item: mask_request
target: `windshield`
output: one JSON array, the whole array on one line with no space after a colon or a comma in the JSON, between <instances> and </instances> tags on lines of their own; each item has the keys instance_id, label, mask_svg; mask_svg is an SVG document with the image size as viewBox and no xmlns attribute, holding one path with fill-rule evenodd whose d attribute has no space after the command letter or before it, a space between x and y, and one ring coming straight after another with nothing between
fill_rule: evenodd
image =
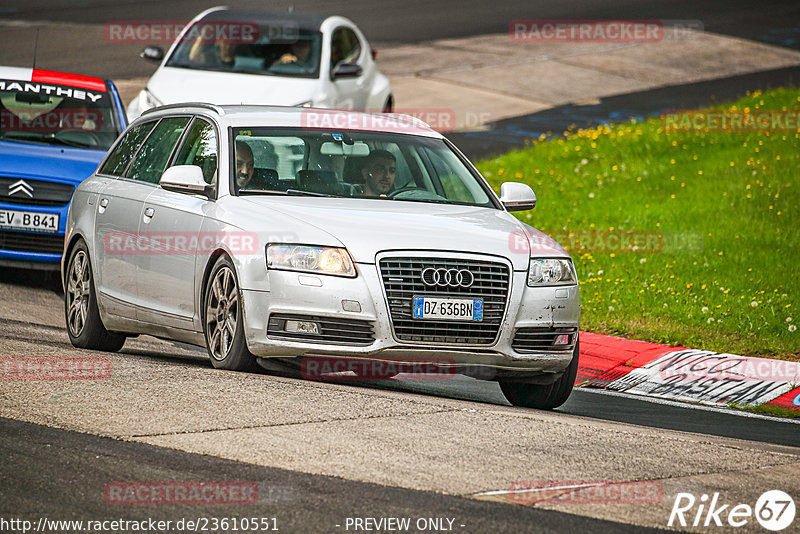
<instances>
[{"instance_id":1,"label":"windshield","mask_svg":"<svg viewBox=\"0 0 800 534\"><path fill-rule=\"evenodd\" d=\"M198 21L183 34L180 42L167 62L166 66L230 72L262 74L295 77L318 77L321 51L321 34L288 26L273 24L259 25L257 31L242 31L214 32L204 31L210 23L205 21ZM215 28L223 24L235 28L241 26L246 29L247 24L230 22L225 24L218 21L213 24ZM225 34L229 37L218 37ZM255 24L247 23L255 28ZM213 33L216 37L209 38Z\"/></svg>"},{"instance_id":2,"label":"windshield","mask_svg":"<svg viewBox=\"0 0 800 534\"><path fill-rule=\"evenodd\" d=\"M120 134L120 126L114 113L108 92L59 85L0 79L0 139L14 141L94 149L106 151Z\"/></svg>"},{"instance_id":3,"label":"windshield","mask_svg":"<svg viewBox=\"0 0 800 534\"><path fill-rule=\"evenodd\" d=\"M473 205L495 207L484 184L442 139L386 133L311 131L304 129L237 128L233 130L234 148L233 191L237 194L276 194L338 197Z\"/></svg>"}]
</instances>

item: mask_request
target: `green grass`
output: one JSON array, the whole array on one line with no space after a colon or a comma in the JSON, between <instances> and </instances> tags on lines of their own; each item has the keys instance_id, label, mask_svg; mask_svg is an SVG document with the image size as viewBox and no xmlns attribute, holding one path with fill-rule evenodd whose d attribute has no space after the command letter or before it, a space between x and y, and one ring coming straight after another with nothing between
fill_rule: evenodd
<instances>
[{"instance_id":1,"label":"green grass","mask_svg":"<svg viewBox=\"0 0 800 534\"><path fill-rule=\"evenodd\" d=\"M754 406L745 405L734 403L730 403L729 408L747 411L759 414L788 418L800 418L800 410L796 410L791 408L786 408L779 406L765 404Z\"/></svg>"},{"instance_id":2,"label":"green grass","mask_svg":"<svg viewBox=\"0 0 800 534\"><path fill-rule=\"evenodd\" d=\"M569 132L566 138L534 141L530 147L476 164L497 191L503 181L522 181L532 186L539 199L535 210L516 214L521 220L555 237L573 256L581 283L582 329L669 344L678 344L722 352L800 360L800 330L791 330L800 320L800 189L800 132L664 132L660 118L641 122ZM661 236L669 242L659 251L644 252L581 244L580 237L607 238L609 231ZM800 109L800 88L787 88L765 93L757 92L721 109L779 110Z\"/></svg>"}]
</instances>

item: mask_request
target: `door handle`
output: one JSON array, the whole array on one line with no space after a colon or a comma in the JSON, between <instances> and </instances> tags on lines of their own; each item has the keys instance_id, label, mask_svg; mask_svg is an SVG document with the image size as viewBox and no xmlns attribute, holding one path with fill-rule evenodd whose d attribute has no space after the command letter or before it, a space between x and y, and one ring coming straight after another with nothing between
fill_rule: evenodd
<instances>
[{"instance_id":1,"label":"door handle","mask_svg":"<svg viewBox=\"0 0 800 534\"><path fill-rule=\"evenodd\" d=\"M145 217L151 218L153 217L155 212L153 208L151 207L149 207L145 209L144 214Z\"/></svg>"},{"instance_id":2,"label":"door handle","mask_svg":"<svg viewBox=\"0 0 800 534\"><path fill-rule=\"evenodd\" d=\"M101 208L106 208L109 202L107 198L102 198L99 204Z\"/></svg>"}]
</instances>

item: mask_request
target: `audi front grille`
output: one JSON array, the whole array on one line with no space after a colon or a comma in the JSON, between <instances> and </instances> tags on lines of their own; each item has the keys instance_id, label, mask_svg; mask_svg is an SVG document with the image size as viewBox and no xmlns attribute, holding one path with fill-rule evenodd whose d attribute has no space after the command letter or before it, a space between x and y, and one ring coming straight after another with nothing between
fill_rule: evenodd
<instances>
[{"instance_id":1,"label":"audi front grille","mask_svg":"<svg viewBox=\"0 0 800 534\"><path fill-rule=\"evenodd\" d=\"M489 345L496 341L506 308L510 286L510 271L506 263L452 258L406 258L388 257L380 260L379 265L388 303L393 330L398 341L449 344ZM412 299L416 297L483 299L483 317L481 321L418 320L412 319ZM463 275L459 277L455 274L463 270L469 271L471 276ZM464 277L473 279L469 287L465 287ZM439 270L439 276L434 277L430 269ZM434 280L440 283L430 285ZM426 278L423 282L423 270ZM445 275L449 270L450 276Z\"/></svg>"}]
</instances>

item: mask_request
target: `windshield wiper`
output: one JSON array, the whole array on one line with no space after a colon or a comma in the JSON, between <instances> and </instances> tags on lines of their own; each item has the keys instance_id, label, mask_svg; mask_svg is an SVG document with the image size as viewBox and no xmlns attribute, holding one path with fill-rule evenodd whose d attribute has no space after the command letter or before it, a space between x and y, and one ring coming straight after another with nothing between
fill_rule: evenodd
<instances>
[{"instance_id":1,"label":"windshield wiper","mask_svg":"<svg viewBox=\"0 0 800 534\"><path fill-rule=\"evenodd\" d=\"M330 194L322 193L307 191L292 189L288 189L285 193L291 196L303 196L326 197L338 197L338 195L334 195Z\"/></svg>"},{"instance_id":2,"label":"windshield wiper","mask_svg":"<svg viewBox=\"0 0 800 534\"><path fill-rule=\"evenodd\" d=\"M284 191L282 191L259 189L239 189L239 195L278 195L285 196L288 194Z\"/></svg>"},{"instance_id":3,"label":"windshield wiper","mask_svg":"<svg viewBox=\"0 0 800 534\"><path fill-rule=\"evenodd\" d=\"M0 134L0 139L11 139L34 143L49 145L58 145L79 148L95 148L99 150L106 150L103 148L96 145L60 138L51 133L44 136L35 137L23 132L7 132L1 135Z\"/></svg>"}]
</instances>

